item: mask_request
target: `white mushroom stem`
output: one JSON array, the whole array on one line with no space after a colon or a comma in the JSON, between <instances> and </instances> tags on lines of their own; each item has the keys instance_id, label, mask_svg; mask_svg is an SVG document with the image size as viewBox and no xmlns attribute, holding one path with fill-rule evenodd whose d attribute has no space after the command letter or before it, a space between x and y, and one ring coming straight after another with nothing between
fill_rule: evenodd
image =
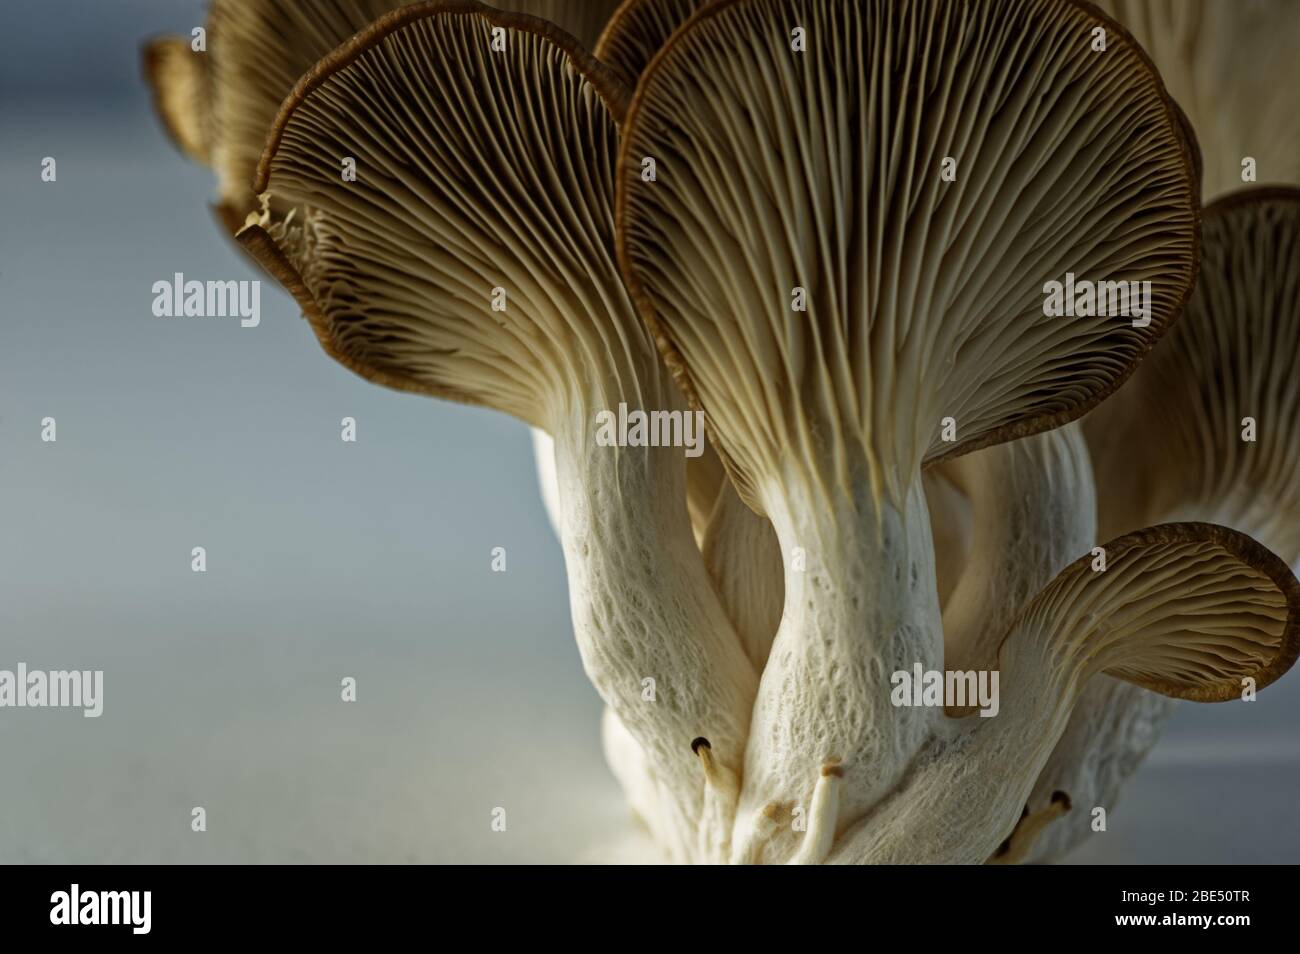
<instances>
[{"instance_id":1,"label":"white mushroom stem","mask_svg":"<svg viewBox=\"0 0 1300 954\"><path fill-rule=\"evenodd\" d=\"M697 860L707 863L720 863L728 858L731 824L735 813L739 787L735 773L719 763L713 756L711 744L707 739L698 738L691 745L700 761L705 783L703 805L698 825Z\"/></svg>"},{"instance_id":2,"label":"white mushroom stem","mask_svg":"<svg viewBox=\"0 0 1300 954\"><path fill-rule=\"evenodd\" d=\"M757 678L719 604L693 538L685 501L685 457L681 447L606 447L595 444L595 401L591 414L579 413L566 427L555 427L556 470L561 502L561 536L567 564L575 634L585 670L603 698L641 748L670 805L664 806L665 816L698 820L703 813L705 786L691 742L700 736L710 739L713 758L732 773L740 766ZM697 831L692 827L675 835L682 854L693 855Z\"/></svg>"},{"instance_id":3,"label":"white mushroom stem","mask_svg":"<svg viewBox=\"0 0 1300 954\"><path fill-rule=\"evenodd\" d=\"M807 806L821 765L834 758L841 761L844 779L839 806L841 828L855 820L891 788L924 741L939 714L935 709L895 707L891 700L893 673L939 669L943 657L939 606L935 589L933 544L920 476L914 475L899 507L886 499L874 500L866 485L858 485L851 500L839 490L826 500L790 479L785 488L768 488L763 497L780 542L785 561L786 610L761 681L747 753L739 819L743 828L761 806L772 800ZM737 836L742 842L755 835L742 829Z\"/></svg>"},{"instance_id":4,"label":"white mushroom stem","mask_svg":"<svg viewBox=\"0 0 1300 954\"><path fill-rule=\"evenodd\" d=\"M1004 662L999 715L988 720L974 714L943 724L935 738L918 756L903 787L897 789L855 828L846 832L830 859L830 863L922 863L977 864L985 862L1014 828L1038 774L1066 726L1073 698L1072 679L1058 680L1055 667L1041 668L1042 659L1022 657Z\"/></svg>"},{"instance_id":5,"label":"white mushroom stem","mask_svg":"<svg viewBox=\"0 0 1300 954\"><path fill-rule=\"evenodd\" d=\"M936 582L940 605L946 609L966 567L972 542L974 515L969 493L953 481L953 470L966 458L959 458L954 462L929 470L923 476L935 544Z\"/></svg>"},{"instance_id":6,"label":"white mushroom stem","mask_svg":"<svg viewBox=\"0 0 1300 954\"><path fill-rule=\"evenodd\" d=\"M1122 787L1158 740L1164 724L1178 705L1177 701L1102 674L1090 682L1079 699L1067 727L1038 778L1028 801L1031 812L1043 811L1057 791L1066 793L1076 809L1045 828L1022 858L1008 858L1040 863L1056 860L1093 834L1094 810L1100 806L1109 814L1115 807Z\"/></svg>"},{"instance_id":7,"label":"white mushroom stem","mask_svg":"<svg viewBox=\"0 0 1300 954\"><path fill-rule=\"evenodd\" d=\"M823 767L815 787L811 806L808 813L808 826L799 849L789 863L801 865L821 864L830 853L836 834L839 817L839 800L843 772L837 764L828 764Z\"/></svg>"},{"instance_id":8,"label":"white mushroom stem","mask_svg":"<svg viewBox=\"0 0 1300 954\"><path fill-rule=\"evenodd\" d=\"M998 645L1015 615L1054 575L1095 544L1096 494L1088 453L1078 423L1039 435L980 451L943 465L946 472L972 500L975 517L970 559L944 612L946 668L960 670L993 667ZM1018 823L1013 846L997 863L1050 860L1071 848L1089 834L1093 806L1113 807L1121 785L1158 739L1162 725L1177 704L1172 700L1105 675L1092 679L1081 693L1065 730L1041 772L1029 799L1030 816ZM1083 808L1062 818L1060 793Z\"/></svg>"},{"instance_id":9,"label":"white mushroom stem","mask_svg":"<svg viewBox=\"0 0 1300 954\"><path fill-rule=\"evenodd\" d=\"M1096 491L1086 445L1076 423L1049 432L982 450L945 464L944 469L971 500L974 519L969 556L952 596L944 609L945 667L951 670L991 668L1008 625L1024 605L1063 568L1093 547L1096 537Z\"/></svg>"},{"instance_id":10,"label":"white mushroom stem","mask_svg":"<svg viewBox=\"0 0 1300 954\"><path fill-rule=\"evenodd\" d=\"M945 471L972 500L975 518L970 558L944 614L947 669L985 668L993 665L1001 637L1020 608L1078 554L1089 552L1095 541L1095 486L1080 426L1072 424L1054 431L980 451L944 465ZM1177 705L1173 700L1102 674L1088 683L1076 704L1066 728L1039 775L1028 801L1029 816L1019 822L1009 852L994 859L998 863L1051 860L1077 844L1091 831L1092 807L1113 808L1121 785L1155 743L1165 720ZM1061 795L1083 808L1070 814L1062 811Z\"/></svg>"},{"instance_id":11,"label":"white mushroom stem","mask_svg":"<svg viewBox=\"0 0 1300 954\"><path fill-rule=\"evenodd\" d=\"M721 489L703 536L702 552L719 597L741 640L746 654L759 673L764 667L781 619L784 605L783 569L780 546L769 520L751 511L728 480Z\"/></svg>"}]
</instances>

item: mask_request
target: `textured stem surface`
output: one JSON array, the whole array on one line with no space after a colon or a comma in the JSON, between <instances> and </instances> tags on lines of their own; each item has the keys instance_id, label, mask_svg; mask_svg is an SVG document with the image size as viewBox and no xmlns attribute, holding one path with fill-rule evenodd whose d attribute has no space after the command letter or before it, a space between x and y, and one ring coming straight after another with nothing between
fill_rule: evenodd
<instances>
[{"instance_id":1,"label":"textured stem surface","mask_svg":"<svg viewBox=\"0 0 1300 954\"><path fill-rule=\"evenodd\" d=\"M786 861L802 837L792 823L810 810L814 787L826 763L837 762L842 772L835 831L852 823L891 788L926 738L937 710L893 706L891 676L920 664L927 672L942 665L941 624L934 577L934 556L926 505L919 477L909 486L901 509L886 500L875 501L861 484L853 499L834 493L832 502L794 489L771 493L768 507L785 559L786 607L760 686L746 758L745 783L738 816L737 853L751 855L749 842L760 837L755 826L765 808L776 802L789 822L776 828L764 861Z\"/></svg>"},{"instance_id":2,"label":"textured stem surface","mask_svg":"<svg viewBox=\"0 0 1300 954\"><path fill-rule=\"evenodd\" d=\"M730 773L739 773L757 677L718 602L693 537L685 501L685 456L681 447L598 446L593 412L567 430L556 429L556 471L560 491L562 541L567 563L575 633L585 670L600 694L641 749L649 772L666 801L658 817L697 823L704 808L705 780L691 742L707 737L718 765ZM664 846L677 858L693 860L696 832L677 830Z\"/></svg>"}]
</instances>

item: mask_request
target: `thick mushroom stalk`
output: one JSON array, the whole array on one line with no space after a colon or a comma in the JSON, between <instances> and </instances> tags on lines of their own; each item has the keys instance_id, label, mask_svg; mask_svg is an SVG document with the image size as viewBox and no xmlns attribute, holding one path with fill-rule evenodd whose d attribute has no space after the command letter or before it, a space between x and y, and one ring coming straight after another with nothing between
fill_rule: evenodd
<instances>
[{"instance_id":1,"label":"thick mushroom stalk","mask_svg":"<svg viewBox=\"0 0 1300 954\"><path fill-rule=\"evenodd\" d=\"M969 497L975 516L969 559L944 612L946 669L960 671L996 668L996 652L1011 621L1039 590L1081 553L1090 552L1096 540L1095 490L1087 450L1078 424L1000 445L945 463L941 469ZM1049 860L1061 855L1091 831L1093 807L1112 808L1121 785L1156 743L1164 721L1174 708L1174 700L1104 674L1094 678L1082 689L1064 730L1039 775L1013 835L990 861L1001 864ZM1092 551L1094 566L1105 554Z\"/></svg>"},{"instance_id":2,"label":"thick mushroom stalk","mask_svg":"<svg viewBox=\"0 0 1300 954\"><path fill-rule=\"evenodd\" d=\"M771 518L784 552L786 607L755 702L734 852L749 858L769 806L807 810L823 765L838 758L843 774L835 829L842 832L892 789L934 729L935 709L894 707L889 697L893 672L942 668L943 648L931 533L920 475L923 463L1044 430L1074 419L1118 386L1182 304L1195 270L1197 201L1191 155L1175 111L1142 53L1119 30L1102 57L1087 45L1097 14L1064 0L1022 0L998 5L850 0L725 0L705 8L677 32L643 74L625 129L619 180L620 256L634 296L691 400L705 410L725 461L744 499ZM1143 315L1045 315L1044 284L1069 273L1110 281L1152 282ZM799 841L782 825L765 860L785 860Z\"/></svg>"},{"instance_id":3,"label":"thick mushroom stalk","mask_svg":"<svg viewBox=\"0 0 1300 954\"><path fill-rule=\"evenodd\" d=\"M997 650L1011 622L1027 603L1080 553L1090 552L1096 540L1095 484L1080 426L1072 424L1058 430L989 448L946 463L941 468L969 499L975 516L968 560L944 612L946 669L958 671L996 668ZM1091 680L1082 690L1058 742L1038 776L1014 833L990 861L1001 864L1053 858L1090 829L1092 806L1112 807L1119 786L1157 741L1162 722L1175 705L1171 699L1103 674Z\"/></svg>"},{"instance_id":4,"label":"thick mushroom stalk","mask_svg":"<svg viewBox=\"0 0 1300 954\"><path fill-rule=\"evenodd\" d=\"M278 223L271 217L240 232L240 241L294 293L326 351L364 377L392 387L496 408L554 435L563 540L578 644L589 676L636 744L663 804L647 821L661 826L654 834L680 860L698 859L698 824L712 793L690 741L707 736L719 778L738 774L756 678L708 580L686 513L684 447L600 441L599 415L627 408L681 415L685 410L628 298L613 260L613 179L617 126L626 94L621 84L568 35L542 21L467 1L407 6L381 19L319 63L290 93L271 131L255 186L295 210ZM338 175L340 156L357 158L355 182Z\"/></svg>"},{"instance_id":5,"label":"thick mushroom stalk","mask_svg":"<svg viewBox=\"0 0 1300 954\"><path fill-rule=\"evenodd\" d=\"M1115 807L1122 788L1160 738L1164 725L1177 707L1178 701L1102 674L1090 682L1082 694L1063 733L1043 768L1026 802L1029 817L1041 817L1050 810L1049 822L1022 840L1023 852L1015 859L1039 864L1058 860L1094 833L1095 811L1099 807L1110 813ZM1069 812L1050 811L1056 793L1065 793L1072 803Z\"/></svg>"},{"instance_id":6,"label":"thick mushroom stalk","mask_svg":"<svg viewBox=\"0 0 1300 954\"><path fill-rule=\"evenodd\" d=\"M1030 603L1009 629L999 655L1002 687L1001 711L994 719L967 716L948 721L929 742L904 783L840 841L830 861L840 863L980 863L997 856L1000 845L1012 835L1037 777L1066 726L1075 700L1093 676L1103 673L1172 697L1208 702L1238 699L1247 680L1264 687L1289 669L1300 650L1300 585L1282 560L1235 530L1204 524L1170 524L1137 532L1106 544L1112 556L1108 569L1098 573L1089 554L1069 566Z\"/></svg>"}]
</instances>

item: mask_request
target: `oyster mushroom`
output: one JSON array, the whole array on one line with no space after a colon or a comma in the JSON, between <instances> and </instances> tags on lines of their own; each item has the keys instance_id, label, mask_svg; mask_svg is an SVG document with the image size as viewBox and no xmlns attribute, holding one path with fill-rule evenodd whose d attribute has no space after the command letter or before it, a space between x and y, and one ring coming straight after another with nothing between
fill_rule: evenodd
<instances>
[{"instance_id":1,"label":"oyster mushroom","mask_svg":"<svg viewBox=\"0 0 1300 954\"><path fill-rule=\"evenodd\" d=\"M153 98L154 108L171 140L182 153L197 162L209 166L211 162L212 120L210 106L211 96L210 79L205 54L192 51L190 38L169 36L154 39L146 44L143 51L143 72Z\"/></svg>"},{"instance_id":2,"label":"oyster mushroom","mask_svg":"<svg viewBox=\"0 0 1300 954\"><path fill-rule=\"evenodd\" d=\"M643 70L676 30L698 10L707 4L708 0L625 0L611 16L593 51L598 58L615 70L629 87L635 87Z\"/></svg>"},{"instance_id":3,"label":"oyster mushroom","mask_svg":"<svg viewBox=\"0 0 1300 954\"><path fill-rule=\"evenodd\" d=\"M350 0L342 4L312 0L215 0L207 25L215 37L210 55L191 52L188 37L159 37L147 43L144 50L145 74L153 93L155 109L175 144L190 157L217 169L220 195L215 212L224 229L233 235L259 207L251 185L268 133L283 100L299 78L327 54L378 17L413 0ZM619 0L503 0L496 6L546 19L575 35L585 45L593 44ZM722 466L710 448L703 456L688 461L688 500L697 535L701 535L722 484ZM549 434L534 432L534 447L543 495L551 521L555 524L554 502L548 495L555 479ZM272 212L281 217L288 211L276 197L270 197Z\"/></svg>"},{"instance_id":4,"label":"oyster mushroom","mask_svg":"<svg viewBox=\"0 0 1300 954\"><path fill-rule=\"evenodd\" d=\"M1199 525L1157 528L1111 544L1114 576L1101 581L1072 566L1013 620L1011 611L1090 536L1090 511L1062 508L1089 480L1074 428L1034 433L1073 417L1119 383L1174 310L1196 252L1182 187L1196 158L1184 122L1120 32L1121 65L1094 73L1070 57L1043 69L1044 50L1102 23L1076 4L1030 0L977 11L928 2L889 11L848 3L846 37L823 35L847 11L828 0L786 5L753 0L718 5L758 13L750 27L788 26L779 9L795 11L813 57L865 49L863 69L906 94L871 97L860 143L845 136L856 115L839 108L860 77L835 77L797 103L800 69L756 70L751 77L790 84L741 94L716 115L733 120L765 92L776 94L745 115L760 138L813 129L784 170L741 165L751 192L692 196L727 224L764 219L788 230L775 251L814 273L810 326L761 329L719 307L714 323L743 333L664 345L676 360L715 348L783 360L775 383L742 379L764 406L727 408L728 390L711 382L709 403L747 438L771 426L760 453L726 461L751 504L781 503L788 522L852 556L903 554L919 578L923 622L942 604L948 661L1002 659L1014 724L991 732L976 719L927 718L900 779L893 750L879 763L896 777L863 793L863 752L801 751L769 772L740 775L738 754L756 669L764 666L796 552L714 472L709 514L683 518L681 462L647 449L592 447L588 417L602 402L680 408L610 266L609 155L628 90L550 25L465 3L429 4L384 18L311 69L280 112L259 171L261 213L239 238L295 293L328 351L362 375L392 386L492 406L557 433L552 510L564 542L583 662L611 706L601 727L609 760L636 811L677 860L1022 860L1073 811L1066 791L1030 811L1035 771L1041 786L1075 722L1070 708L1101 682L1218 699L1241 677L1271 681L1295 659L1295 579L1236 533ZM1160 290L1145 334L1075 320L1062 332L1027 320L1007 359L976 322L1033 316L1016 270L1047 269L1070 260L1153 277ZM853 642L818 616L856 623L845 581L869 579L869 596L899 597L878 566L859 565L799 593L798 627L777 653ZM789 273L739 236L736 260L681 274L716 307L719 271L741 304L756 304L764 277ZM907 170L906 148L932 155L954 141L979 174L945 197L914 168L898 187L901 209L868 176ZM953 555L1019 546L995 575L969 563L952 594L915 533L917 484L939 548ZM1114 161L1063 141L1123 113L1114 101L1086 99L1090 85L1130 82L1137 127L1101 136ZM667 712L641 705L630 677L648 659L670 674ZM808 833L789 838L790 801L764 800L773 775L807 794ZM823 499L850 504L835 516L867 516L867 534L799 517L798 506ZM332 159L346 141L371 157L372 180L339 185ZM962 440L944 448L921 413L943 403L962 414ZM1078 203L1051 193L1051 160L1090 178ZM200 100L201 83L162 53L153 73L180 72L171 100ZM498 276L511 306L499 315L483 305L483 282ZM678 242L699 224L683 215L647 218ZM214 137L209 119L182 133L202 159ZM917 413L894 433L881 426L893 400ZM887 231L901 234L897 258L867 256ZM764 67L778 48L769 31L747 55ZM798 406L790 418L763 419L784 392ZM506 30L501 59L486 56L489 26ZM761 471L776 445L785 455L776 483ZM1001 68L1011 36L1030 64ZM718 140L735 147L746 131L727 125ZM959 458L964 450L1021 435L1026 438ZM436 68L451 61L474 66L467 77ZM1003 495L996 521L977 504ZM875 140L901 142L901 151L867 151ZM546 102L535 121L513 105ZM889 37L889 53L853 41ZM1089 216L1088 200L1106 206L1113 219ZM1120 194L1124 175L1150 189ZM897 344L899 364L871 355ZM772 747L749 739L760 766ZM688 122L688 146L710 141ZM791 708L818 704L815 686ZM772 656L773 670L788 678L789 661ZM676 331L706 327L691 313ZM796 255L808 235L820 254ZM809 475L831 487L794 486ZM825 550L806 552L815 573ZM780 736L780 718L758 727ZM704 557L689 543L694 522ZM690 361L674 369L692 384ZM903 750L918 737L904 725Z\"/></svg>"},{"instance_id":5,"label":"oyster mushroom","mask_svg":"<svg viewBox=\"0 0 1300 954\"><path fill-rule=\"evenodd\" d=\"M1157 520L1206 519L1248 532L1293 565L1300 560L1300 390L1294 372L1300 349L1300 188L1256 187L1222 198L1204 209L1203 256L1198 286L1178 324L1122 390L1085 419L1084 430L1104 493L1098 502L1102 535L1120 533Z\"/></svg>"},{"instance_id":6,"label":"oyster mushroom","mask_svg":"<svg viewBox=\"0 0 1300 954\"><path fill-rule=\"evenodd\" d=\"M290 93L268 137L255 186L295 210L279 222L271 215L239 232L239 241L295 295L326 351L362 376L387 386L498 409L554 435L564 544L576 636L588 676L638 746L658 801L650 819L657 837L679 860L696 859L700 821L719 787L707 783L691 739L708 738L714 777L723 788L739 771L756 677L711 587L685 511L685 458L681 447L597 446L595 415L625 403L632 409L682 411L682 404L626 294L613 257L613 181L617 127L628 93L615 76L551 23L465 1L410 5L381 18L315 66ZM335 158L356 155L361 172L353 183L340 180ZM658 684L654 701L642 697L646 677ZM489 303L502 292L509 306L495 313Z\"/></svg>"},{"instance_id":7,"label":"oyster mushroom","mask_svg":"<svg viewBox=\"0 0 1300 954\"><path fill-rule=\"evenodd\" d=\"M1254 158L1259 183L1300 183L1300 129L1294 121L1295 107L1290 93L1300 85L1300 58L1296 54L1296 38L1300 33L1300 4L1287 0L1096 0L1098 6L1127 27L1150 55L1173 98L1185 111L1205 151L1204 194L1208 200L1242 187L1243 159Z\"/></svg>"},{"instance_id":8,"label":"oyster mushroom","mask_svg":"<svg viewBox=\"0 0 1300 954\"><path fill-rule=\"evenodd\" d=\"M244 225L246 215L259 209L251 184L268 133L283 100L298 80L322 58L379 17L411 2L407 0L213 0L206 28L211 37L208 53L191 53L188 38L160 37L145 44L145 73L154 94L155 108L174 141L189 156L212 166L218 177L217 216L231 235ZM500 0L499 7L545 18L574 34L585 45L593 44L619 0Z\"/></svg>"},{"instance_id":9,"label":"oyster mushroom","mask_svg":"<svg viewBox=\"0 0 1300 954\"><path fill-rule=\"evenodd\" d=\"M1204 210L1201 275L1182 318L1121 390L1083 420L1102 493L1098 501L1103 536L1126 532L1148 523L1203 518L1248 533L1293 566L1300 565L1300 449L1300 389L1295 386L1294 366L1300 351L1300 189L1259 186L1222 198ZM1056 859L1091 835L1091 808L1113 809L1121 787L1153 745L1174 707L1168 699L1103 677L1089 688L1029 800L1031 812L1043 811L1054 791L1063 790L1086 809L1046 828L1028 857L1036 862ZM1257 441L1242 441L1244 418L1257 421Z\"/></svg>"},{"instance_id":10,"label":"oyster mushroom","mask_svg":"<svg viewBox=\"0 0 1300 954\"><path fill-rule=\"evenodd\" d=\"M1067 1L975 4L725 0L707 7L676 33L643 74L626 124L619 180L619 253L634 297L688 396L705 411L725 464L745 500L772 520L785 555L786 609L761 681L747 751L735 849L746 855L767 805L808 806L827 760L841 760L838 832L855 822L892 789L935 729L935 711L892 707L891 672L941 668L943 651L933 552L920 472L924 463L1061 425L1079 416L1116 388L1182 305L1195 271L1197 204L1189 150L1174 109L1142 52L1121 34L1102 58L1085 43L1097 14ZM1045 318L1042 284L1069 271L1153 283L1151 321L1141 328L1114 317ZM956 182L940 177L945 156L961 161ZM657 182L641 180L642 158L656 158ZM795 840L787 832L769 855L789 857ZM944 417L959 423L956 442L940 438ZM796 547L809 554L806 573L791 568ZM800 289L808 311L791 308Z\"/></svg>"},{"instance_id":11,"label":"oyster mushroom","mask_svg":"<svg viewBox=\"0 0 1300 954\"><path fill-rule=\"evenodd\" d=\"M780 548L769 521L750 510L729 483L723 484L701 540L705 558L725 606L752 662L760 669L765 664L784 606L784 584ZM706 4L706 0L625 0L610 19L595 49L595 56L615 69L629 86L636 85L644 68L678 28ZM924 476L936 543L937 583L941 605L957 582L968 543L970 524L969 503L937 469Z\"/></svg>"},{"instance_id":12,"label":"oyster mushroom","mask_svg":"<svg viewBox=\"0 0 1300 954\"><path fill-rule=\"evenodd\" d=\"M155 109L174 143L188 156L217 170L219 198L214 210L222 228L233 236L260 207L251 185L269 132L286 94L321 59L381 15L406 5L411 0L347 0L343 4L321 0L215 0L209 18L210 52L192 53L187 37L160 37L146 44L144 51L145 74L153 94ZM618 0L502 0L497 6L539 16L567 29L585 44L593 44ZM723 481L720 463L710 448L703 457L688 462L688 505L700 536ZM543 498L549 518L558 535L560 522L552 437L534 427L533 441ZM278 220L290 212L280 197L271 196L267 210Z\"/></svg>"},{"instance_id":13,"label":"oyster mushroom","mask_svg":"<svg viewBox=\"0 0 1300 954\"><path fill-rule=\"evenodd\" d=\"M999 653L1002 709L996 718L963 717L947 720L921 754L904 783L839 842L830 860L835 863L935 862L976 863L995 856L1005 838L1016 842L1017 823L1039 772L1065 728L1074 701L1091 677L1104 672L1157 693L1205 703L1239 698L1246 679L1264 687L1290 668L1300 651L1300 584L1279 558L1242 533L1209 524L1168 524L1129 534L1106 545L1112 557L1106 572L1095 572L1088 554L1067 568L1024 609L1008 631ZM1055 815L1069 809L1070 795L1055 796ZM1040 827L1046 819L1029 815L1027 828Z\"/></svg>"},{"instance_id":14,"label":"oyster mushroom","mask_svg":"<svg viewBox=\"0 0 1300 954\"><path fill-rule=\"evenodd\" d=\"M729 485L723 487L706 545L706 559L732 616L754 664L761 666L765 661L784 605L779 546L767 520L752 514ZM610 19L593 53L612 68L633 88L645 68L676 30L707 4L708 0L625 0ZM946 603L961 574L970 541L972 515L969 502L939 467L923 474L935 543L937 585L941 606Z\"/></svg>"}]
</instances>

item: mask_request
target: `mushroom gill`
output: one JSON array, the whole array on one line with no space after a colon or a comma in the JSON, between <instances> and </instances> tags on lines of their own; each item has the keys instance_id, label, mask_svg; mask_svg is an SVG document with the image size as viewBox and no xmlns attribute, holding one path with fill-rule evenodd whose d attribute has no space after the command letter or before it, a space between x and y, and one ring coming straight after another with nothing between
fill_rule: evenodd
<instances>
[{"instance_id":1,"label":"mushroom gill","mask_svg":"<svg viewBox=\"0 0 1300 954\"><path fill-rule=\"evenodd\" d=\"M1300 383L1295 374L1296 355L1300 354L1300 188L1256 187L1219 199L1204 211L1202 265L1197 287L1175 329L1156 347L1129 384L1085 419L1084 429L1104 493L1098 501L1102 535L1123 532L1157 521L1197 518L1224 524L1249 533L1294 565L1300 558Z\"/></svg>"},{"instance_id":2,"label":"mushroom gill","mask_svg":"<svg viewBox=\"0 0 1300 954\"><path fill-rule=\"evenodd\" d=\"M1095 0L1098 6L1128 28L1151 56L1171 95L1185 111L1205 151L1204 194L1208 201L1241 187L1244 182L1300 184L1300 130L1295 121L1294 89L1300 88L1300 58L1296 54L1296 38L1300 33L1300 4L1286 0ZM1253 160L1252 179L1243 179L1247 160Z\"/></svg>"},{"instance_id":3,"label":"mushroom gill","mask_svg":"<svg viewBox=\"0 0 1300 954\"><path fill-rule=\"evenodd\" d=\"M285 97L301 77L345 41L383 15L412 2L408 0L213 0L208 17L209 52L192 53L187 38L167 37L151 41L145 48L146 75L154 92L156 109L178 146L194 158L212 166L218 177L218 218L232 234L244 225L245 215L258 209L251 183L269 130ZM586 47L594 43L618 0L502 0L497 6L546 19L575 35ZM194 129L200 116L205 123L204 148L195 150Z\"/></svg>"},{"instance_id":4,"label":"mushroom gill","mask_svg":"<svg viewBox=\"0 0 1300 954\"><path fill-rule=\"evenodd\" d=\"M625 0L610 18L593 51L596 56L615 70L629 87L635 87L643 70L676 30L709 0Z\"/></svg>"}]
</instances>

